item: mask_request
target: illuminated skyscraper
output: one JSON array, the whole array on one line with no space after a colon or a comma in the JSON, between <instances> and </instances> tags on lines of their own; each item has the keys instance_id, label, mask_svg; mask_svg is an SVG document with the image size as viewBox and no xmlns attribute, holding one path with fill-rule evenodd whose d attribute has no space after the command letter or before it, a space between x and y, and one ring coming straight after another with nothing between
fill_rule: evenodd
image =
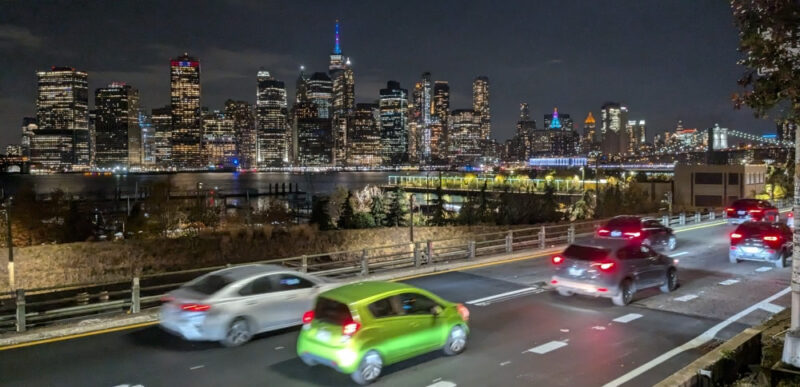
<instances>
[{"instance_id":1,"label":"illuminated skyscraper","mask_svg":"<svg viewBox=\"0 0 800 387\"><path fill-rule=\"evenodd\" d=\"M559 113L555 107L553 114L545 114L543 122L544 129L557 130L562 130L569 131L574 130L574 124L569 114Z\"/></svg>"},{"instance_id":2,"label":"illuminated skyscraper","mask_svg":"<svg viewBox=\"0 0 800 387\"><path fill-rule=\"evenodd\" d=\"M646 143L646 124L644 120L628 120L625 129L628 143L627 152L632 154L639 152L640 148Z\"/></svg>"},{"instance_id":3,"label":"illuminated skyscraper","mask_svg":"<svg viewBox=\"0 0 800 387\"><path fill-rule=\"evenodd\" d=\"M343 56L340 44L340 36L339 23L337 19L335 27L335 42L333 51L330 57L329 73L333 83L332 106L332 126L334 133L334 156L336 165L344 165L346 161L346 155L348 147L348 141L347 116L353 111L355 103L354 78L354 74L351 65L350 59Z\"/></svg>"},{"instance_id":4,"label":"illuminated skyscraper","mask_svg":"<svg viewBox=\"0 0 800 387\"><path fill-rule=\"evenodd\" d=\"M458 109L452 111L449 121L448 134L451 163L459 166L472 165L481 158L482 154L481 143L483 133L481 126L481 116L471 109Z\"/></svg>"},{"instance_id":5,"label":"illuminated skyscraper","mask_svg":"<svg viewBox=\"0 0 800 387\"><path fill-rule=\"evenodd\" d=\"M520 103L520 115L519 120L516 125L516 133L511 145L512 148L509 152L514 160L526 161L531 157L533 136L536 129L536 121L530 118L529 107L527 103Z\"/></svg>"},{"instance_id":6,"label":"illuminated skyscraper","mask_svg":"<svg viewBox=\"0 0 800 387\"><path fill-rule=\"evenodd\" d=\"M236 151L236 135L233 120L222 112L217 110L213 111L204 111L202 120L203 128L203 154L207 165L219 168L234 168L238 162L238 157Z\"/></svg>"},{"instance_id":7,"label":"illuminated skyscraper","mask_svg":"<svg viewBox=\"0 0 800 387\"><path fill-rule=\"evenodd\" d=\"M410 135L409 142L409 154L412 162L419 162L425 164L431 163L432 155L432 149L431 145L432 133L432 115L433 111L432 98L432 89L431 74L428 72L423 73L420 81L416 83L413 91L410 112L411 116L409 126Z\"/></svg>"},{"instance_id":8,"label":"illuminated skyscraper","mask_svg":"<svg viewBox=\"0 0 800 387\"><path fill-rule=\"evenodd\" d=\"M490 94L489 89L489 81L487 76L478 76L473 83L473 111L480 116L480 133L482 139L489 139L491 134Z\"/></svg>"},{"instance_id":9,"label":"illuminated skyscraper","mask_svg":"<svg viewBox=\"0 0 800 387\"><path fill-rule=\"evenodd\" d=\"M30 158L30 147L31 139L38 128L37 122L35 117L24 117L22 126L21 147L21 155L25 157Z\"/></svg>"},{"instance_id":10,"label":"illuminated skyscraper","mask_svg":"<svg viewBox=\"0 0 800 387\"><path fill-rule=\"evenodd\" d=\"M300 102L293 107L294 115L294 122L297 139L296 143L297 145L296 162L298 166L309 167L330 166L333 162L331 120L327 118L320 118L318 115L319 111L318 106L311 102Z\"/></svg>"},{"instance_id":11,"label":"illuminated skyscraper","mask_svg":"<svg viewBox=\"0 0 800 387\"><path fill-rule=\"evenodd\" d=\"M90 140L88 120L88 74L68 67L54 67L49 71L43 71L37 72L38 84L36 111L38 128L34 135L42 135L48 137L31 143L31 161L36 164L44 165L48 168L59 170L82 169L88 168L90 161ZM56 149L46 145L48 150L36 149L36 146L45 146L45 144L55 144L50 140L70 138Z\"/></svg>"},{"instance_id":12,"label":"illuminated skyscraper","mask_svg":"<svg viewBox=\"0 0 800 387\"><path fill-rule=\"evenodd\" d=\"M380 166L382 161L381 152L380 112L378 104L359 103L348 117L348 121L347 125L348 131L347 137L348 139L347 164L351 166L372 167Z\"/></svg>"},{"instance_id":13,"label":"illuminated skyscraper","mask_svg":"<svg viewBox=\"0 0 800 387\"><path fill-rule=\"evenodd\" d=\"M446 161L448 152L447 147L447 133L448 121L450 113L449 109L450 105L449 94L449 85L447 81L435 81L433 88L431 139L430 143L432 158L435 162L441 162Z\"/></svg>"},{"instance_id":14,"label":"illuminated skyscraper","mask_svg":"<svg viewBox=\"0 0 800 387\"><path fill-rule=\"evenodd\" d=\"M255 167L256 153L256 121L251 104L245 101L226 100L224 111L225 117L231 120L233 125L233 130L235 134L236 150L236 157L233 161L233 167L251 168Z\"/></svg>"},{"instance_id":15,"label":"illuminated skyscraper","mask_svg":"<svg viewBox=\"0 0 800 387\"><path fill-rule=\"evenodd\" d=\"M582 149L582 153L587 154L590 152L598 150L598 144L596 128L596 121L591 112L589 112L587 117L584 122L583 132Z\"/></svg>"},{"instance_id":16,"label":"illuminated skyscraper","mask_svg":"<svg viewBox=\"0 0 800 387\"><path fill-rule=\"evenodd\" d=\"M287 100L284 82L277 80L266 71L258 71L257 114L256 158L258 167L276 167L284 165L289 162L287 142Z\"/></svg>"},{"instance_id":17,"label":"illuminated skyscraper","mask_svg":"<svg viewBox=\"0 0 800 387\"><path fill-rule=\"evenodd\" d=\"M201 149L202 134L200 98L201 94L200 79L200 65L198 60L185 54L170 61L171 77L172 148L171 156L173 165L178 168L198 168L204 165Z\"/></svg>"},{"instance_id":18,"label":"illuminated skyscraper","mask_svg":"<svg viewBox=\"0 0 800 387\"><path fill-rule=\"evenodd\" d=\"M112 83L106 87L97 89L95 93L95 165L100 168L140 168L143 160L142 137L142 132L139 122L139 97L138 90L129 85L122 83Z\"/></svg>"},{"instance_id":19,"label":"illuminated skyscraper","mask_svg":"<svg viewBox=\"0 0 800 387\"><path fill-rule=\"evenodd\" d=\"M382 158L384 164L394 166L403 164L408 162L408 93L406 89L401 89L399 82L393 81L389 81L386 88L380 90L380 98L379 103L380 109L381 131L381 140Z\"/></svg>"},{"instance_id":20,"label":"illuminated skyscraper","mask_svg":"<svg viewBox=\"0 0 800 387\"><path fill-rule=\"evenodd\" d=\"M171 167L172 137L172 115L170 105L165 107L152 109L150 117L153 125L155 142L155 162L157 167L162 168L167 168Z\"/></svg>"},{"instance_id":21,"label":"illuminated skyscraper","mask_svg":"<svg viewBox=\"0 0 800 387\"><path fill-rule=\"evenodd\" d=\"M629 135L627 137L624 129L627 122L627 108L618 103L608 102L602 106L601 113L601 128L600 132L601 140L601 152L607 155L616 155L626 152L629 146Z\"/></svg>"},{"instance_id":22,"label":"illuminated skyscraper","mask_svg":"<svg viewBox=\"0 0 800 387\"><path fill-rule=\"evenodd\" d=\"M325 72L314 72L307 82L308 88L308 97L309 101L316 105L319 118L330 119L332 111L333 83L330 77Z\"/></svg>"}]
</instances>

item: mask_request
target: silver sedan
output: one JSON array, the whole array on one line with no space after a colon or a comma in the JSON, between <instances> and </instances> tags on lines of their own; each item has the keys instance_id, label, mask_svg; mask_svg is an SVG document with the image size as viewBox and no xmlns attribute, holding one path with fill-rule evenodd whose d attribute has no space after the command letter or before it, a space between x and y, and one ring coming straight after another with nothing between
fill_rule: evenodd
<instances>
[{"instance_id":1,"label":"silver sedan","mask_svg":"<svg viewBox=\"0 0 800 387\"><path fill-rule=\"evenodd\" d=\"M167 295L160 311L160 326L166 330L188 340L217 341L226 346L237 346L249 341L255 334L302 324L303 313L311 309L317 294L339 285L329 280L293 271L277 265L245 265L223 269L199 277Z\"/></svg>"}]
</instances>

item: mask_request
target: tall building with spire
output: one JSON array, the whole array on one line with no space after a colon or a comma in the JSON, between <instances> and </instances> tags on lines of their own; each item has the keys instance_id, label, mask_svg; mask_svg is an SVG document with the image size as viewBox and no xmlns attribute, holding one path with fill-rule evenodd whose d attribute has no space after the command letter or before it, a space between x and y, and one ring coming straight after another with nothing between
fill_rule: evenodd
<instances>
[{"instance_id":1,"label":"tall building with spire","mask_svg":"<svg viewBox=\"0 0 800 387\"><path fill-rule=\"evenodd\" d=\"M352 113L355 106L355 94L354 75L351 65L350 59L345 57L342 52L340 42L340 25L337 19L335 26L335 34L334 49L330 56L329 73L333 83L332 98L332 114L331 114L333 134L334 162L335 165L345 165L347 160L348 139L347 116Z\"/></svg>"},{"instance_id":2,"label":"tall building with spire","mask_svg":"<svg viewBox=\"0 0 800 387\"><path fill-rule=\"evenodd\" d=\"M277 80L267 70L260 70L257 74L257 100L256 105L257 127L255 139L255 164L260 168L281 166L288 162L287 131L287 100L284 82Z\"/></svg>"},{"instance_id":3,"label":"tall building with spire","mask_svg":"<svg viewBox=\"0 0 800 387\"><path fill-rule=\"evenodd\" d=\"M598 145L596 129L596 121L591 112L589 112L584 122L583 131L583 135L581 145L581 149L582 153L587 154L594 151L598 150Z\"/></svg>"},{"instance_id":4,"label":"tall building with spire","mask_svg":"<svg viewBox=\"0 0 800 387\"><path fill-rule=\"evenodd\" d=\"M200 65L198 60L185 53L170 61L172 131L171 152L171 157L173 165L178 168L200 168L204 163L201 146L202 140L201 111L200 97L201 93L200 82Z\"/></svg>"},{"instance_id":5,"label":"tall building with spire","mask_svg":"<svg viewBox=\"0 0 800 387\"><path fill-rule=\"evenodd\" d=\"M477 76L473 83L473 111L479 116L480 126L480 138L486 140L490 138L491 132L490 94L489 87L489 79L485 76Z\"/></svg>"}]
</instances>

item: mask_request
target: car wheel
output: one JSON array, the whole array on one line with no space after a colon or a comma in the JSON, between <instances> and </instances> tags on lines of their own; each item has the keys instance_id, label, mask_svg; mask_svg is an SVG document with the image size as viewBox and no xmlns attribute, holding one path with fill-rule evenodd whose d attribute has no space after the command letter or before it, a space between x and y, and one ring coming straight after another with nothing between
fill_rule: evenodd
<instances>
[{"instance_id":1,"label":"car wheel","mask_svg":"<svg viewBox=\"0 0 800 387\"><path fill-rule=\"evenodd\" d=\"M466 332L462 327L457 325L451 329L444 347L443 350L444 353L449 356L456 355L464 351L467 341L467 336Z\"/></svg>"},{"instance_id":2,"label":"car wheel","mask_svg":"<svg viewBox=\"0 0 800 387\"><path fill-rule=\"evenodd\" d=\"M306 356L300 356L300 358L304 364L310 367L316 366L317 365L316 361L315 361L310 358Z\"/></svg>"},{"instance_id":3,"label":"car wheel","mask_svg":"<svg viewBox=\"0 0 800 387\"><path fill-rule=\"evenodd\" d=\"M235 347L244 344L252 338L252 333L250 329L249 324L245 318L238 317L234 320L229 327L225 337L221 342L222 345L226 347Z\"/></svg>"},{"instance_id":4,"label":"car wheel","mask_svg":"<svg viewBox=\"0 0 800 387\"><path fill-rule=\"evenodd\" d=\"M669 251L673 251L676 249L677 243L676 237L674 235L670 235L667 243L667 247Z\"/></svg>"},{"instance_id":5,"label":"car wheel","mask_svg":"<svg viewBox=\"0 0 800 387\"><path fill-rule=\"evenodd\" d=\"M612 301L615 305L622 306L628 305L631 301L634 293L633 284L630 279L626 279L621 283L619 291L616 295L612 297Z\"/></svg>"},{"instance_id":6,"label":"car wheel","mask_svg":"<svg viewBox=\"0 0 800 387\"><path fill-rule=\"evenodd\" d=\"M360 385L366 385L375 381L380 375L383 363L379 354L375 351L368 351L362 359L356 371L351 374L351 377L354 382Z\"/></svg>"},{"instance_id":7,"label":"car wheel","mask_svg":"<svg viewBox=\"0 0 800 387\"><path fill-rule=\"evenodd\" d=\"M675 268L671 268L667 270L665 282L659 289L664 293L668 293L673 291L677 288L678 280L677 276L677 272Z\"/></svg>"},{"instance_id":8,"label":"car wheel","mask_svg":"<svg viewBox=\"0 0 800 387\"><path fill-rule=\"evenodd\" d=\"M559 295L566 297L572 296L574 293L571 291L564 289L559 288L557 291Z\"/></svg>"},{"instance_id":9,"label":"car wheel","mask_svg":"<svg viewBox=\"0 0 800 387\"><path fill-rule=\"evenodd\" d=\"M644 245L651 246L652 248L652 244L649 238L644 238L646 239L643 239L641 243Z\"/></svg>"},{"instance_id":10,"label":"car wheel","mask_svg":"<svg viewBox=\"0 0 800 387\"><path fill-rule=\"evenodd\" d=\"M775 263L776 268L784 268L785 266L786 255L788 255L784 252L781 252L781 253Z\"/></svg>"},{"instance_id":11,"label":"car wheel","mask_svg":"<svg viewBox=\"0 0 800 387\"><path fill-rule=\"evenodd\" d=\"M730 263L737 264L738 264L739 260L734 256L735 255L729 254L729 259Z\"/></svg>"}]
</instances>

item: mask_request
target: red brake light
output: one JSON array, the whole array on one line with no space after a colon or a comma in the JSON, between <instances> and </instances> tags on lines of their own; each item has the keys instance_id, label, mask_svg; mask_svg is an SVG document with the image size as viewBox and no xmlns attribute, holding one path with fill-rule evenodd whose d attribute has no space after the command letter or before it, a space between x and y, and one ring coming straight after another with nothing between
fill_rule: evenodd
<instances>
[{"instance_id":1,"label":"red brake light","mask_svg":"<svg viewBox=\"0 0 800 387\"><path fill-rule=\"evenodd\" d=\"M195 312L202 312L206 311L210 309L210 305L204 304L198 304L193 303L189 304L182 304L180 308L184 311Z\"/></svg>"},{"instance_id":2,"label":"red brake light","mask_svg":"<svg viewBox=\"0 0 800 387\"><path fill-rule=\"evenodd\" d=\"M726 208L726 211L729 212L733 212L734 210L734 208Z\"/></svg>"},{"instance_id":3,"label":"red brake light","mask_svg":"<svg viewBox=\"0 0 800 387\"><path fill-rule=\"evenodd\" d=\"M305 324L310 324L314 317L314 311L312 310L313 311L308 311L303 314L302 319L302 323Z\"/></svg>"},{"instance_id":4,"label":"red brake light","mask_svg":"<svg viewBox=\"0 0 800 387\"><path fill-rule=\"evenodd\" d=\"M342 331L343 335L351 336L355 334L360 329L361 325L360 323L353 321L350 322L343 325Z\"/></svg>"},{"instance_id":5,"label":"red brake light","mask_svg":"<svg viewBox=\"0 0 800 387\"><path fill-rule=\"evenodd\" d=\"M456 305L458 313L459 313L463 321L468 321L470 315L469 311L464 305L460 303Z\"/></svg>"},{"instance_id":6,"label":"red brake light","mask_svg":"<svg viewBox=\"0 0 800 387\"><path fill-rule=\"evenodd\" d=\"M591 266L599 268L602 271L606 272L611 270L614 268L615 264L614 262L596 262L591 264Z\"/></svg>"},{"instance_id":7,"label":"red brake light","mask_svg":"<svg viewBox=\"0 0 800 387\"><path fill-rule=\"evenodd\" d=\"M564 259L565 258L559 255L556 255L551 258L553 264L559 264L563 263Z\"/></svg>"},{"instance_id":8,"label":"red brake light","mask_svg":"<svg viewBox=\"0 0 800 387\"><path fill-rule=\"evenodd\" d=\"M606 292L609 290L606 288L597 288L597 291L600 292Z\"/></svg>"},{"instance_id":9,"label":"red brake light","mask_svg":"<svg viewBox=\"0 0 800 387\"><path fill-rule=\"evenodd\" d=\"M636 238L640 236L642 234L639 232L625 232L624 235L627 236Z\"/></svg>"},{"instance_id":10,"label":"red brake light","mask_svg":"<svg viewBox=\"0 0 800 387\"><path fill-rule=\"evenodd\" d=\"M741 239L742 237L742 235L734 232L735 233L731 233L730 236L731 239Z\"/></svg>"},{"instance_id":11,"label":"red brake light","mask_svg":"<svg viewBox=\"0 0 800 387\"><path fill-rule=\"evenodd\" d=\"M598 230L598 234L607 234L611 232L607 229L602 229L602 228Z\"/></svg>"},{"instance_id":12,"label":"red brake light","mask_svg":"<svg viewBox=\"0 0 800 387\"><path fill-rule=\"evenodd\" d=\"M764 236L763 239L765 241L772 241L772 242L780 240L779 239L779 237L775 236Z\"/></svg>"},{"instance_id":13,"label":"red brake light","mask_svg":"<svg viewBox=\"0 0 800 387\"><path fill-rule=\"evenodd\" d=\"M754 210L749 210L749 213L754 214L758 214L762 213L762 210L758 209L752 209Z\"/></svg>"},{"instance_id":14,"label":"red brake light","mask_svg":"<svg viewBox=\"0 0 800 387\"><path fill-rule=\"evenodd\" d=\"M786 215L790 218L794 217L793 216L793 212L790 212Z\"/></svg>"}]
</instances>

